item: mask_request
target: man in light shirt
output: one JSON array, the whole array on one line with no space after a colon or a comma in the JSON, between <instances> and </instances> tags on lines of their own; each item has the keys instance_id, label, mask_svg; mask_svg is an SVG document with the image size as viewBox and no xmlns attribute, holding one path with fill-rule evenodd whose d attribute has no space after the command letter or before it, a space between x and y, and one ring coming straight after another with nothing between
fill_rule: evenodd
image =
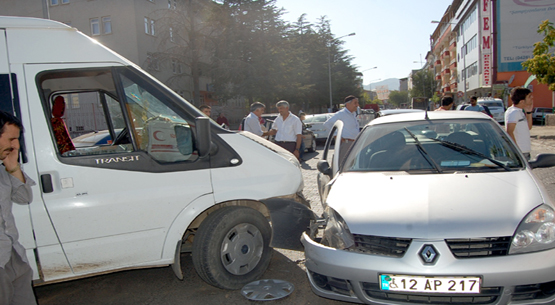
<instances>
[{"instance_id":1,"label":"man in light shirt","mask_svg":"<svg viewBox=\"0 0 555 305\"><path fill-rule=\"evenodd\" d=\"M251 104L250 108L251 112L245 119L243 129L244 131L248 131L260 136L264 137L270 135L274 135L275 133L271 131L265 132L261 129L260 119L265 110L265 105L259 102L254 102L256 103Z\"/></svg>"},{"instance_id":2,"label":"man in light shirt","mask_svg":"<svg viewBox=\"0 0 555 305\"><path fill-rule=\"evenodd\" d=\"M342 133L339 156L340 163L345 156L347 152L360 132L360 128L356 112L359 106L358 98L352 95L350 95L345 98L344 103L345 107L341 110L335 113L332 117L327 120L324 124L327 130L331 130L333 126L337 120L341 120L344 125Z\"/></svg>"},{"instance_id":3,"label":"man in light shirt","mask_svg":"<svg viewBox=\"0 0 555 305\"><path fill-rule=\"evenodd\" d=\"M530 157L531 148L530 131L532 127L533 94L529 89L521 87L517 87L512 89L510 97L513 103L514 104L505 111L505 127L508 134L517 145L528 161Z\"/></svg>"},{"instance_id":4,"label":"man in light shirt","mask_svg":"<svg viewBox=\"0 0 555 305\"><path fill-rule=\"evenodd\" d=\"M275 137L275 143L294 154L300 160L300 151L302 140L302 123L300 119L289 111L289 102L282 100L277 103L276 106L280 115L276 118L271 130L276 132Z\"/></svg>"}]
</instances>

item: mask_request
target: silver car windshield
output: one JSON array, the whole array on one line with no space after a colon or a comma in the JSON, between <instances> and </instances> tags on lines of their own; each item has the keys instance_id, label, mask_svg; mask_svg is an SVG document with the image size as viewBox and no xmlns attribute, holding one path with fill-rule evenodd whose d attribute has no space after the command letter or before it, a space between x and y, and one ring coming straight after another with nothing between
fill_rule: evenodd
<instances>
[{"instance_id":1,"label":"silver car windshield","mask_svg":"<svg viewBox=\"0 0 555 305\"><path fill-rule=\"evenodd\" d=\"M495 122L487 120L466 119L468 120L442 120L392 123L369 126L364 129L346 159L342 171L403 171L417 173L443 173L462 172L505 171L516 170L523 167L523 161L506 135Z\"/></svg>"}]
</instances>

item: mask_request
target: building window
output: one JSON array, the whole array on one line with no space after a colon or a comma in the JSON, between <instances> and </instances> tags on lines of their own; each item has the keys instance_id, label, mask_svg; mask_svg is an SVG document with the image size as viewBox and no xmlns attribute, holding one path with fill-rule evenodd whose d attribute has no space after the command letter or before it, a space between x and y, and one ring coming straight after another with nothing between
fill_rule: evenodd
<instances>
[{"instance_id":1,"label":"building window","mask_svg":"<svg viewBox=\"0 0 555 305\"><path fill-rule=\"evenodd\" d=\"M99 35L100 35L100 27L99 18L92 18L91 20L90 18L91 34L92 36Z\"/></svg>"},{"instance_id":2,"label":"building window","mask_svg":"<svg viewBox=\"0 0 555 305\"><path fill-rule=\"evenodd\" d=\"M146 65L150 70L154 70L158 71L159 69L159 65L157 56L155 54L148 52L147 55L147 61Z\"/></svg>"},{"instance_id":3,"label":"building window","mask_svg":"<svg viewBox=\"0 0 555 305\"><path fill-rule=\"evenodd\" d=\"M181 64L177 59L173 59L171 60L172 68L172 72L175 74L180 74L182 73Z\"/></svg>"},{"instance_id":4,"label":"building window","mask_svg":"<svg viewBox=\"0 0 555 305\"><path fill-rule=\"evenodd\" d=\"M69 4L70 1L68 0L62 0L61 3L64 4Z\"/></svg>"},{"instance_id":5,"label":"building window","mask_svg":"<svg viewBox=\"0 0 555 305\"><path fill-rule=\"evenodd\" d=\"M105 17L102 17L103 34L111 34L112 32L111 17L109 16Z\"/></svg>"},{"instance_id":6,"label":"building window","mask_svg":"<svg viewBox=\"0 0 555 305\"><path fill-rule=\"evenodd\" d=\"M144 20L145 32L146 34L155 35L155 22L154 20L147 17L145 17Z\"/></svg>"},{"instance_id":7,"label":"building window","mask_svg":"<svg viewBox=\"0 0 555 305\"><path fill-rule=\"evenodd\" d=\"M173 28L171 27L170 26L169 31L170 41L173 42L174 42L173 32Z\"/></svg>"},{"instance_id":8,"label":"building window","mask_svg":"<svg viewBox=\"0 0 555 305\"><path fill-rule=\"evenodd\" d=\"M55 6L59 4L59 1L57 0L50 0L50 4L51 6Z\"/></svg>"}]
</instances>

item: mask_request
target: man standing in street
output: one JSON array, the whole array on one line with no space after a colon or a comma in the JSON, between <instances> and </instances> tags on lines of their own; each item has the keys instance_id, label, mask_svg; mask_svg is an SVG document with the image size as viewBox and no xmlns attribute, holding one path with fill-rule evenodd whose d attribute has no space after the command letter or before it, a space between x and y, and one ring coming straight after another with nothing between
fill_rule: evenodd
<instances>
[{"instance_id":1,"label":"man standing in street","mask_svg":"<svg viewBox=\"0 0 555 305\"><path fill-rule=\"evenodd\" d=\"M454 98L446 96L448 97L443 97L441 101L441 106L434 111L444 111L451 110L451 109L453 105L453 99Z\"/></svg>"},{"instance_id":2,"label":"man standing in street","mask_svg":"<svg viewBox=\"0 0 555 305\"><path fill-rule=\"evenodd\" d=\"M302 140L302 123L300 119L289 111L289 102L282 100L277 103L276 106L280 115L275 120L271 131L275 131L275 143L294 154L300 160L300 151Z\"/></svg>"},{"instance_id":3,"label":"man standing in street","mask_svg":"<svg viewBox=\"0 0 555 305\"><path fill-rule=\"evenodd\" d=\"M0 159L3 163L3 169L0 168L0 291L0 304L20 304L24 305L37 303L32 287L32 278L33 272L29 265L24 248L18 241L18 235L12 210L13 202L20 203L28 203L32 201L32 195L31 186L36 184L22 170L18 162L19 152L19 139L20 133L23 129L21 122L10 114L0 111Z\"/></svg>"},{"instance_id":4,"label":"man standing in street","mask_svg":"<svg viewBox=\"0 0 555 305\"><path fill-rule=\"evenodd\" d=\"M352 95L348 95L344 100L345 107L341 110L337 112L324 123L327 130L331 130L333 126L337 120L341 120L344 124L341 141L340 147L339 158L340 162L342 161L350 147L353 143L360 131L360 127L357 118L357 113L356 112L359 106L359 99Z\"/></svg>"},{"instance_id":5,"label":"man standing in street","mask_svg":"<svg viewBox=\"0 0 555 305\"><path fill-rule=\"evenodd\" d=\"M243 129L244 131L248 131L257 135L263 137L270 135L275 135L275 132L270 131L266 132L262 131L260 120L265 110L265 105L259 102L254 102L250 107L250 113L245 119Z\"/></svg>"},{"instance_id":6,"label":"man standing in street","mask_svg":"<svg viewBox=\"0 0 555 305\"><path fill-rule=\"evenodd\" d=\"M477 98L476 96L472 96L470 99L470 105L463 109L466 111L473 111L482 112L486 114L487 114L485 110L481 105L477 104Z\"/></svg>"},{"instance_id":7,"label":"man standing in street","mask_svg":"<svg viewBox=\"0 0 555 305\"><path fill-rule=\"evenodd\" d=\"M506 110L505 115L505 127L508 134L517 145L528 161L530 159L531 145L530 134L530 130L532 127L533 94L529 89L521 87L517 87L512 89L510 97L513 105Z\"/></svg>"}]
</instances>

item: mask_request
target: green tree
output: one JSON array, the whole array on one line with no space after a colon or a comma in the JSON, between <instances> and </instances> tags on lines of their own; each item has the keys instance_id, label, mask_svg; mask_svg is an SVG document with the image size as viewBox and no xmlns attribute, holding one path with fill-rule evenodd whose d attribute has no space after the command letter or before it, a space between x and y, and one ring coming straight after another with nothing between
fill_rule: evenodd
<instances>
[{"instance_id":1,"label":"green tree","mask_svg":"<svg viewBox=\"0 0 555 305\"><path fill-rule=\"evenodd\" d=\"M433 72L429 70L420 70L412 75L412 80L413 86L410 92L410 97L421 97L432 98L437 84L436 83Z\"/></svg>"},{"instance_id":2,"label":"green tree","mask_svg":"<svg viewBox=\"0 0 555 305\"><path fill-rule=\"evenodd\" d=\"M404 103L408 103L408 99L409 99L408 95L408 91L399 91L393 90L395 91L391 91L389 95L389 102L397 107Z\"/></svg>"},{"instance_id":3,"label":"green tree","mask_svg":"<svg viewBox=\"0 0 555 305\"><path fill-rule=\"evenodd\" d=\"M534 44L534 50L533 52L534 56L521 64L531 74L535 75L538 82L539 83L548 85L549 90L555 91L555 52L550 52L550 48L554 47L555 39L555 29L550 21L545 19L539 26L537 32L544 35L544 40Z\"/></svg>"}]
</instances>

